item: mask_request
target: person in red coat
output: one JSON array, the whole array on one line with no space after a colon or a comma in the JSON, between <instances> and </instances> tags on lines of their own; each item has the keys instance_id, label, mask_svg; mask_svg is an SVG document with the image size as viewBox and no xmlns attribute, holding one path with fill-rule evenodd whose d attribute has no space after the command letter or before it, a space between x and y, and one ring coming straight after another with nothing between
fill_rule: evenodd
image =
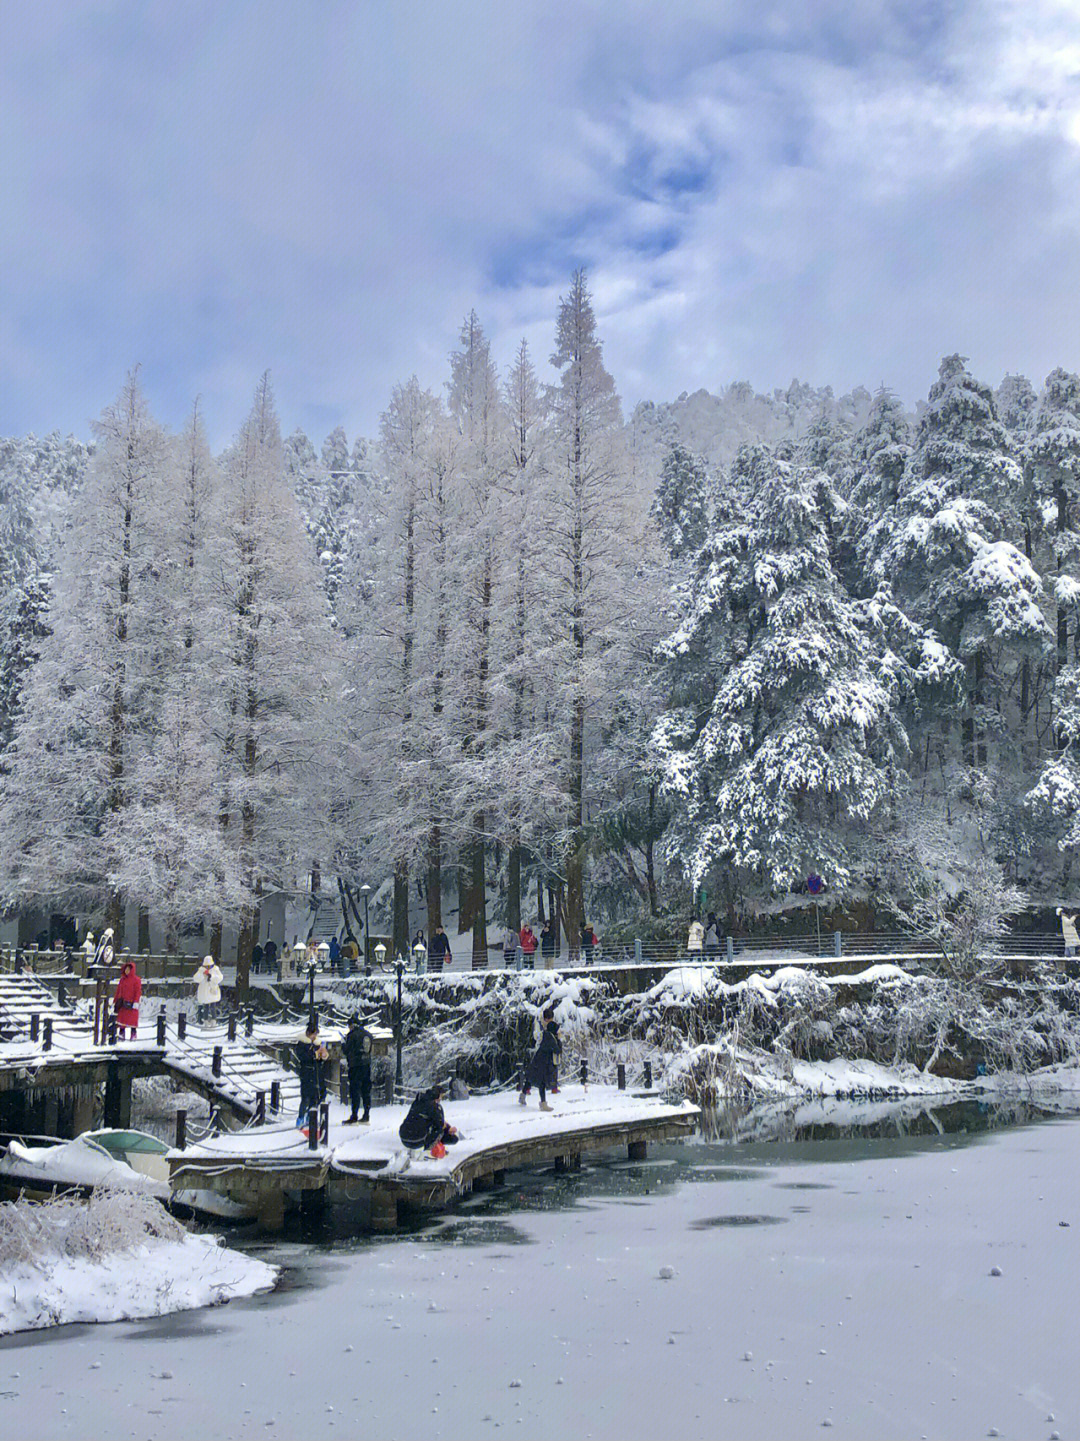
<instances>
[{"instance_id":1,"label":"person in red coat","mask_svg":"<svg viewBox=\"0 0 1080 1441\"><path fill-rule=\"evenodd\" d=\"M523 966L529 969L535 969L535 959L538 942L537 938L530 925L526 922L522 927L519 934L520 947L523 954Z\"/></svg>"},{"instance_id":2,"label":"person in red coat","mask_svg":"<svg viewBox=\"0 0 1080 1441\"><path fill-rule=\"evenodd\" d=\"M120 1040L125 1039L125 1030L130 1029L132 1041L136 1039L139 1016L138 1009L141 998L141 981L137 974L134 962L129 960L123 966L120 978L113 999Z\"/></svg>"}]
</instances>

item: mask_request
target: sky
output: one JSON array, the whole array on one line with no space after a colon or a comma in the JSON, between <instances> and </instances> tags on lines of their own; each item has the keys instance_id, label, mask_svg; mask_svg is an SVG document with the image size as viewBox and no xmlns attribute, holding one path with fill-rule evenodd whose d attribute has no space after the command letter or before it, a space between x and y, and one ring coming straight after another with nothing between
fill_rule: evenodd
<instances>
[{"instance_id":1,"label":"sky","mask_svg":"<svg viewBox=\"0 0 1080 1441\"><path fill-rule=\"evenodd\" d=\"M82 436L136 363L158 419L179 427L196 395L218 445L239 429L262 371L270 370L285 430L301 425L317 443L335 426L373 436L394 384L414 374L438 390L465 314L474 306L505 367L523 336L546 369L558 301L576 267L587 267L607 360L626 406L745 379L764 391L798 379L840 390L887 383L910 404L927 393L941 355L959 350L990 383L1015 370L1039 382L1054 365L1080 370L1080 0L667 0L485 0L107 3L103 0L0 1L0 434L70 430Z\"/></svg>"}]
</instances>

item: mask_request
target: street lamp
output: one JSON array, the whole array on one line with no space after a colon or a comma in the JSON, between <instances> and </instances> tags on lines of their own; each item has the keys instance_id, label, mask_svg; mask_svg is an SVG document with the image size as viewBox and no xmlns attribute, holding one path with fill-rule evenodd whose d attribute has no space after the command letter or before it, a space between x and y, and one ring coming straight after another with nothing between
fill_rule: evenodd
<instances>
[{"instance_id":1,"label":"street lamp","mask_svg":"<svg viewBox=\"0 0 1080 1441\"><path fill-rule=\"evenodd\" d=\"M363 942L365 974L370 974L369 924L368 917L368 900L371 890L370 884L365 883L359 888L364 900L364 933Z\"/></svg>"},{"instance_id":2,"label":"street lamp","mask_svg":"<svg viewBox=\"0 0 1080 1441\"><path fill-rule=\"evenodd\" d=\"M395 965L397 982L396 991L396 1009L395 1040L396 1052L395 1085L396 1092L400 1094L403 1087L402 1050L403 1038L402 1033L403 1001L402 988L403 974L407 964L399 952L395 960Z\"/></svg>"},{"instance_id":3,"label":"street lamp","mask_svg":"<svg viewBox=\"0 0 1080 1441\"><path fill-rule=\"evenodd\" d=\"M309 982L309 1020L311 1025L317 1025L317 1016L315 1010L315 976L318 969L318 962L313 958L308 963L307 967Z\"/></svg>"},{"instance_id":4,"label":"street lamp","mask_svg":"<svg viewBox=\"0 0 1080 1441\"><path fill-rule=\"evenodd\" d=\"M415 961L415 969L417 974L423 974L426 968L427 949L422 941L418 941L413 950Z\"/></svg>"},{"instance_id":5,"label":"street lamp","mask_svg":"<svg viewBox=\"0 0 1080 1441\"><path fill-rule=\"evenodd\" d=\"M292 959L292 972L294 976L298 976L302 973L302 969L306 956L306 947L298 938L291 951Z\"/></svg>"}]
</instances>

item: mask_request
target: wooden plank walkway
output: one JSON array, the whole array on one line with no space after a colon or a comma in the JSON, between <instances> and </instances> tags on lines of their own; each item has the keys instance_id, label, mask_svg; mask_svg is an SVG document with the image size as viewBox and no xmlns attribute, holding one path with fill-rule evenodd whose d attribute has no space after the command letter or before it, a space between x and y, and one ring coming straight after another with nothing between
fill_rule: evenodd
<instances>
[{"instance_id":1,"label":"wooden plank walkway","mask_svg":"<svg viewBox=\"0 0 1080 1441\"><path fill-rule=\"evenodd\" d=\"M344 1127L344 1111L333 1103L328 1141L314 1149L294 1126L263 1126L207 1139L169 1157L173 1184L179 1188L204 1186L257 1207L264 1225L273 1230L282 1224L286 1197L313 1191L358 1206L361 1222L376 1230L394 1230L402 1212L442 1209L470 1191L500 1184L509 1169L554 1161L558 1169L575 1169L583 1154L622 1147L632 1159L643 1159L648 1142L684 1138L693 1132L699 1112L690 1103L671 1103L651 1093L633 1094L607 1086L566 1085L555 1098L552 1113L520 1107L513 1091L445 1104L447 1120L461 1130L462 1140L439 1161L419 1152L408 1159L396 1133L406 1111L402 1105L376 1108L371 1127Z\"/></svg>"}]
</instances>

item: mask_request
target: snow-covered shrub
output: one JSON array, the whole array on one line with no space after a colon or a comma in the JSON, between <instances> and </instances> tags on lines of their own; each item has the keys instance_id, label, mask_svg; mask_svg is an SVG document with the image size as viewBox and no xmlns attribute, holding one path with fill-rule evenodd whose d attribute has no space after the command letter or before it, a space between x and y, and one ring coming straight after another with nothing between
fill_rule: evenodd
<instances>
[{"instance_id":1,"label":"snow-covered shrub","mask_svg":"<svg viewBox=\"0 0 1080 1441\"><path fill-rule=\"evenodd\" d=\"M20 1202L0 1203L0 1269L17 1264L44 1266L60 1257L96 1259L155 1240L180 1241L188 1234L183 1226L154 1198L138 1192L98 1186L87 1202L66 1195L42 1203Z\"/></svg>"}]
</instances>

